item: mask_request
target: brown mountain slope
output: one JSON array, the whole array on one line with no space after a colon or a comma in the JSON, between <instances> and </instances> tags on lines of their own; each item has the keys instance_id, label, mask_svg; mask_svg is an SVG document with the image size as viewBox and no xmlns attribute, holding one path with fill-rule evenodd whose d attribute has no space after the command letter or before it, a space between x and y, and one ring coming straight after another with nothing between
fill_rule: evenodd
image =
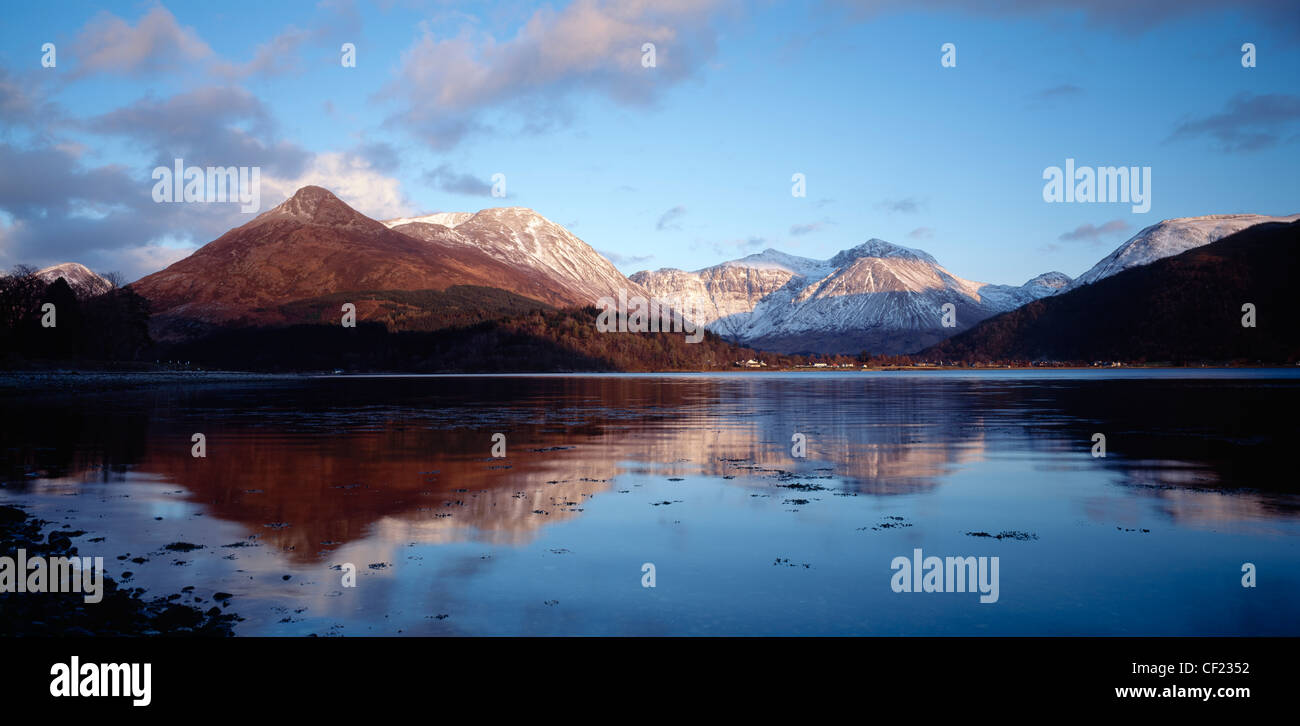
<instances>
[{"instance_id":1,"label":"brown mountain slope","mask_svg":"<svg viewBox=\"0 0 1300 726\"><path fill-rule=\"evenodd\" d=\"M323 188L312 186L302 188L285 202L206 245L187 258L130 285L150 302L164 335L179 323L247 323L270 324L284 322L279 306L293 301L356 290L444 290L456 284L500 288L551 305L584 303L548 281L546 277L510 266L475 248L434 237L422 240L394 231L356 211Z\"/></svg>"}]
</instances>

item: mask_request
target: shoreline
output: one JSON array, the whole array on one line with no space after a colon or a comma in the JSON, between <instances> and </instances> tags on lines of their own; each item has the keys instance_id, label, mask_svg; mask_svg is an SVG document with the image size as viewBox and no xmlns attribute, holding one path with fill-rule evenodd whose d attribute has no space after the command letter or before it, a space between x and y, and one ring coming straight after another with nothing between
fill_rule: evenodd
<instances>
[{"instance_id":1,"label":"shoreline","mask_svg":"<svg viewBox=\"0 0 1300 726\"><path fill-rule=\"evenodd\" d=\"M228 383L273 382L305 379L319 374L313 373L269 373L225 371L114 371L75 369L54 370L20 370L0 371L0 394L33 391L65 390L71 391L89 388L100 390L117 390L148 386Z\"/></svg>"},{"instance_id":2,"label":"shoreline","mask_svg":"<svg viewBox=\"0 0 1300 726\"><path fill-rule=\"evenodd\" d=\"M1179 365L1167 364L1125 364L1119 365L991 365L971 366L933 365L750 367L734 367L711 369L611 370L552 370L480 372L468 371L417 372L399 370L381 371L324 371L265 372L224 370L206 370L110 371L95 369L0 370L0 394L34 389L38 390L59 389L73 390L90 387L105 390L161 385L245 383L308 380L324 378L433 377L477 376L482 377L543 376L586 376L653 375L809 373L886 372L1082 371L1166 370L1177 371L1202 370L1290 370L1300 365L1283 363L1242 365L1222 364Z\"/></svg>"},{"instance_id":3,"label":"shoreline","mask_svg":"<svg viewBox=\"0 0 1300 726\"><path fill-rule=\"evenodd\" d=\"M0 593L0 637L103 637L140 636L183 637L233 637L234 624L243 619L229 609L229 599L204 601L221 603L205 609L181 601L187 597L194 598L194 590L149 598L143 588L124 587L105 574L102 578L102 601L87 604L80 592ZM39 519L20 507L0 504L0 556L11 557L23 549L29 558L75 557L80 555L72 540L86 536L88 531L49 527L53 522Z\"/></svg>"}]
</instances>

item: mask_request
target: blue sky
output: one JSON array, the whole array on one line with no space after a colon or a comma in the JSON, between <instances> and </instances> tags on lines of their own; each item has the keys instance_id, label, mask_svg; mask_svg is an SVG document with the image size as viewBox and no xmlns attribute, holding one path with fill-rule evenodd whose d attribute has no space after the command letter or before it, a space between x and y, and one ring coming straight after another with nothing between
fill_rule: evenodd
<instances>
[{"instance_id":1,"label":"blue sky","mask_svg":"<svg viewBox=\"0 0 1300 726\"><path fill-rule=\"evenodd\" d=\"M608 0L565 3L293 2L217 3L8 3L0 33L0 266L76 261L132 279L162 267L250 218L232 204L154 204L152 169L178 156L197 166L260 166L264 210L304 183L325 185L362 212L379 217L502 206L530 206L610 256L624 272L661 267L694 269L768 248L820 258L875 237L926 250L956 274L980 281L1017 284L1048 269L1077 275L1141 228L1169 217L1241 212L1300 213L1300 6L1293 2L1003 0L967 10L951 0L765 2ZM1045 204L1043 171L1071 157L1082 166L1150 166L1151 211L1135 215L1128 204ZM507 198L490 197L491 176L505 174ZM342 43L356 45L356 68L340 65ZM793 173L807 176L807 197L791 196ZM641 45L655 42L656 67L643 68ZM1256 44L1256 67L1243 68L1241 45ZM940 65L943 43L956 45L956 67ZM42 67L42 44L55 43L56 66Z\"/></svg>"}]
</instances>

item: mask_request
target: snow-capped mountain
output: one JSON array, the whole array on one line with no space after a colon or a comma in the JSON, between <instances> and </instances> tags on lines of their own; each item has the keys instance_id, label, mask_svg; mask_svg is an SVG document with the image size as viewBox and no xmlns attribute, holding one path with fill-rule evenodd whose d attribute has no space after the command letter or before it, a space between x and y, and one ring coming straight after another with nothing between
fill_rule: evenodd
<instances>
[{"instance_id":1,"label":"snow-capped mountain","mask_svg":"<svg viewBox=\"0 0 1300 726\"><path fill-rule=\"evenodd\" d=\"M949 272L926 252L873 239L821 261L769 250L693 272L671 269L638 272L630 278L658 297L682 302L683 309L697 312L697 322L718 333L756 347L783 352L795 351L899 353L916 351L986 318L1056 292L1071 279L1059 272L1043 274L1021 286L992 285L963 279ZM943 304L954 304L957 327L943 327Z\"/></svg>"},{"instance_id":2,"label":"snow-capped mountain","mask_svg":"<svg viewBox=\"0 0 1300 726\"><path fill-rule=\"evenodd\" d=\"M1236 361L1296 361L1300 355L1300 321L1283 313L1269 325L1253 328L1241 326L1241 301L1248 300L1260 310L1289 310L1296 269L1300 269L1300 222L1258 224L1209 244L1135 267L1064 294L1050 296L975 326L972 330L940 342L919 357L929 361L1147 361L1217 362Z\"/></svg>"},{"instance_id":3,"label":"snow-capped mountain","mask_svg":"<svg viewBox=\"0 0 1300 726\"><path fill-rule=\"evenodd\" d=\"M462 239L420 239L393 230L361 214L324 188L306 185L281 204L198 249L188 257L133 283L131 288L151 301L156 321L180 329L173 321L280 323L284 318L283 305L342 292L444 290L457 286L500 289L550 305L563 306L585 303L587 299L561 287L550 277L506 263Z\"/></svg>"},{"instance_id":4,"label":"snow-capped mountain","mask_svg":"<svg viewBox=\"0 0 1300 726\"><path fill-rule=\"evenodd\" d=\"M1283 217L1274 217L1252 214L1228 214L1169 219L1145 228L1064 288L1063 292L1095 282L1132 267L1143 265L1205 245L1252 226L1267 222L1289 222L1300 219L1300 214Z\"/></svg>"},{"instance_id":5,"label":"snow-capped mountain","mask_svg":"<svg viewBox=\"0 0 1300 726\"><path fill-rule=\"evenodd\" d=\"M621 289L628 295L645 295L645 291L626 277L611 263L590 246L564 228L530 209L521 207L483 209L477 213L455 212L389 220L383 223L395 231L420 239L467 245L480 250L502 262L528 272L544 274L582 304L595 305L602 296L617 296Z\"/></svg>"},{"instance_id":6,"label":"snow-capped mountain","mask_svg":"<svg viewBox=\"0 0 1300 726\"><path fill-rule=\"evenodd\" d=\"M470 212L444 212L414 217L410 217L387 220L382 223L391 228L410 223L417 223L436 224L448 227L453 227L473 217L476 213Z\"/></svg>"},{"instance_id":7,"label":"snow-capped mountain","mask_svg":"<svg viewBox=\"0 0 1300 726\"><path fill-rule=\"evenodd\" d=\"M65 262L37 270L35 276L51 284L62 276L78 297L92 297L112 290L114 286L110 281L93 272L81 264L74 262Z\"/></svg>"}]
</instances>

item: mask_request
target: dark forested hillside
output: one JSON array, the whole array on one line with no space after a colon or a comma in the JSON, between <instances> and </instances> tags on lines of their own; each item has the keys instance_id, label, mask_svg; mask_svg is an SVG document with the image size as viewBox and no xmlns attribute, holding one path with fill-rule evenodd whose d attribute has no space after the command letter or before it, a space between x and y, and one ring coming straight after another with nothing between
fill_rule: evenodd
<instances>
[{"instance_id":1,"label":"dark forested hillside","mask_svg":"<svg viewBox=\"0 0 1300 726\"><path fill-rule=\"evenodd\" d=\"M1142 362L1295 362L1300 359L1300 330L1292 287L1300 267L1300 224L1260 224L1215 242L1141 267L1134 268L1063 294L1042 299L984 321L971 329L928 348L916 357L926 360L974 363L996 361L1085 361L1112 360ZM1243 327L1243 305L1254 305L1255 327Z\"/></svg>"},{"instance_id":2,"label":"dark forested hillside","mask_svg":"<svg viewBox=\"0 0 1300 726\"><path fill-rule=\"evenodd\" d=\"M380 370L430 372L625 371L724 369L756 353L734 346L710 333L697 343L688 343L683 333L600 333L596 328L597 309L539 310L442 330L389 330L381 323L359 322L356 328L320 324L265 328L221 328L201 338L163 347L162 356L209 367L261 370Z\"/></svg>"},{"instance_id":3,"label":"dark forested hillside","mask_svg":"<svg viewBox=\"0 0 1300 726\"><path fill-rule=\"evenodd\" d=\"M118 288L94 294L76 289L60 276L52 282L45 282L29 268L19 266L12 274L0 276L0 367L20 367L35 361L81 362L86 361L137 361L147 358L152 345L148 332L149 311L148 302L129 288Z\"/></svg>"}]
</instances>

